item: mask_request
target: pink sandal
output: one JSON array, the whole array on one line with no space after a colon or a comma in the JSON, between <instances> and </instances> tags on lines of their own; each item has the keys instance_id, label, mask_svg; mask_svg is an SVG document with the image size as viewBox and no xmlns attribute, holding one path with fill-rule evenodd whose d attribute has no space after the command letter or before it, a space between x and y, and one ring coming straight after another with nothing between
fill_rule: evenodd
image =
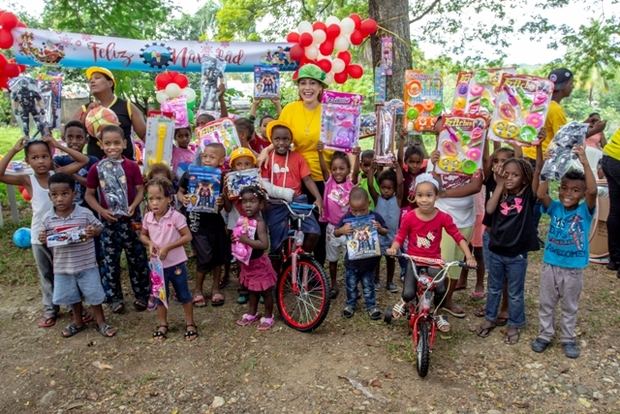
<instances>
[{"instance_id":1,"label":"pink sandal","mask_svg":"<svg viewBox=\"0 0 620 414\"><path fill-rule=\"evenodd\" d=\"M244 314L241 319L236 321L237 326L248 326L258 321L260 317L261 316L257 314L253 315L248 314Z\"/></svg>"},{"instance_id":2,"label":"pink sandal","mask_svg":"<svg viewBox=\"0 0 620 414\"><path fill-rule=\"evenodd\" d=\"M271 317L264 317L260 318L260 323L257 329L260 331L266 331L271 329L275 322L275 320Z\"/></svg>"}]
</instances>

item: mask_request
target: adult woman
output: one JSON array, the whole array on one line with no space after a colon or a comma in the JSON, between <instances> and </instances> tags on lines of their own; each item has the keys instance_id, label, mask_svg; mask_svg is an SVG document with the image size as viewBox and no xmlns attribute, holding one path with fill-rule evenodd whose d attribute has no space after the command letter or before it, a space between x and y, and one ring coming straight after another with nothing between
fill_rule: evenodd
<instances>
[{"instance_id":1,"label":"adult woman","mask_svg":"<svg viewBox=\"0 0 620 414\"><path fill-rule=\"evenodd\" d=\"M617 275L620 279L620 235L617 230L620 229L620 130L619 128L609 140L603 149L603 156L601 162L602 169L607 179L609 192L609 200L610 204L607 222L608 236L609 260L608 268L612 270L617 270Z\"/></svg>"},{"instance_id":2,"label":"adult woman","mask_svg":"<svg viewBox=\"0 0 620 414\"><path fill-rule=\"evenodd\" d=\"M109 108L116 114L128 144L122 154L127 158L134 159L134 150L131 138L131 132L132 128L141 139L144 139L146 132L146 126L144 118L140 110L133 104L118 97L114 94L115 82L114 76L110 70L100 67L91 67L86 70L86 77L89 82L90 92L96 100L87 106L83 106L79 115L79 119L83 122L89 110L99 105ZM104 156L103 152L96 137L89 136L89 140L87 146L87 154L100 158Z\"/></svg>"}]
</instances>

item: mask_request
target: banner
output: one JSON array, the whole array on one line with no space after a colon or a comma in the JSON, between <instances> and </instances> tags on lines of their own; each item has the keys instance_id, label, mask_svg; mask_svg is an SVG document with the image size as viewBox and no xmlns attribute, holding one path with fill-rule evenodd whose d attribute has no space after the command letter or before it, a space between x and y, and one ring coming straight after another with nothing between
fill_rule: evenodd
<instances>
[{"instance_id":1,"label":"banner","mask_svg":"<svg viewBox=\"0 0 620 414\"><path fill-rule=\"evenodd\" d=\"M290 43L234 42L216 42L145 40L138 40L24 28L15 28L12 32L15 39L12 50L18 63L30 66L51 65L74 68L86 68L92 66L99 66L114 70L156 71L171 70L182 72L200 72L202 63L205 57L212 57L226 63L226 72L253 72L256 65L275 65L282 71L291 71L297 69L297 63L289 58Z\"/></svg>"}]
</instances>

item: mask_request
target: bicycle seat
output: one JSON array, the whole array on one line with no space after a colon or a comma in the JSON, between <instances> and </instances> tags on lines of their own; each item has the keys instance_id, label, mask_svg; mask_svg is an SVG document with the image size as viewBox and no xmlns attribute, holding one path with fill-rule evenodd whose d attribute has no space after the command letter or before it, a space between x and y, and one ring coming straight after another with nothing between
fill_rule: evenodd
<instances>
[{"instance_id":1,"label":"bicycle seat","mask_svg":"<svg viewBox=\"0 0 620 414\"><path fill-rule=\"evenodd\" d=\"M300 211L305 212L312 210L315 206L313 204L309 204L303 203L293 202L289 204L291 208L291 209Z\"/></svg>"}]
</instances>

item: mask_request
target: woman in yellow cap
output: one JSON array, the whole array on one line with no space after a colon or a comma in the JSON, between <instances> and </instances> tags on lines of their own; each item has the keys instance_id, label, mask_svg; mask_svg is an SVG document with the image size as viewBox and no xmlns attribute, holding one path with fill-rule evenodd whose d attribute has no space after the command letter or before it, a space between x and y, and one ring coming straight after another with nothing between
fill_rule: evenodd
<instances>
[{"instance_id":1,"label":"woman in yellow cap","mask_svg":"<svg viewBox=\"0 0 620 414\"><path fill-rule=\"evenodd\" d=\"M146 132L146 126L144 117L141 111L132 103L118 97L114 94L115 80L113 73L108 69L101 67L91 67L86 70L86 78L88 79L90 91L95 100L87 106L83 106L77 118L84 122L86 115L90 110L99 105L109 108L116 114L126 139L131 143L131 133L132 128L140 138L144 140ZM87 145L87 154L100 158L104 156L103 151L99 145L96 137L89 137L89 141ZM122 152L127 159L134 159L134 152L133 145L127 145L126 149Z\"/></svg>"},{"instance_id":2,"label":"woman in yellow cap","mask_svg":"<svg viewBox=\"0 0 620 414\"><path fill-rule=\"evenodd\" d=\"M609 259L608 269L617 271L617 277L620 278L620 234L617 229L620 229L620 129L618 129L609 140L603 149L603 156L601 160L601 165L608 183L610 207L607 221L608 237Z\"/></svg>"}]
</instances>

